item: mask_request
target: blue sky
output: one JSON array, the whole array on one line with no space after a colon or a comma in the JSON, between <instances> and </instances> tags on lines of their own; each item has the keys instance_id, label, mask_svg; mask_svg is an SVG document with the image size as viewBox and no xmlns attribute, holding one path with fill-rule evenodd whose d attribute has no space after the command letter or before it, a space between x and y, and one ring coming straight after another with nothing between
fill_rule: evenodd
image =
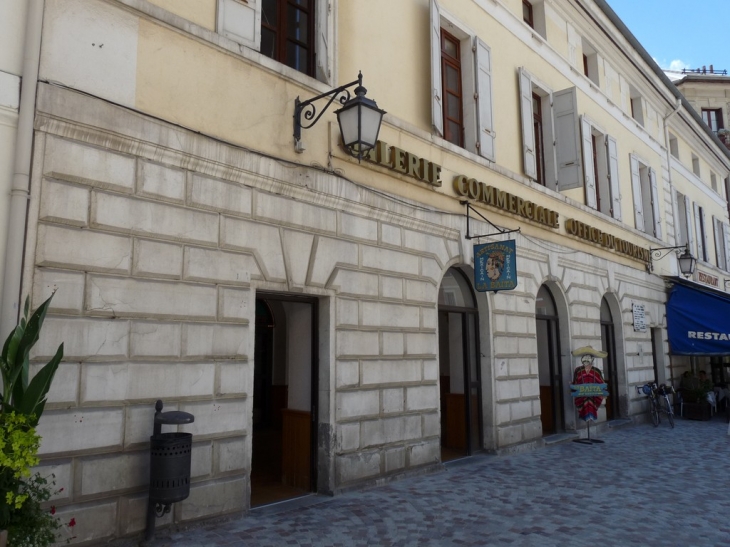
<instances>
[{"instance_id":1,"label":"blue sky","mask_svg":"<svg viewBox=\"0 0 730 547\"><path fill-rule=\"evenodd\" d=\"M607 0L608 3L647 51L663 69L701 68L712 64L716 70L727 70L730 74L730 0Z\"/></svg>"}]
</instances>

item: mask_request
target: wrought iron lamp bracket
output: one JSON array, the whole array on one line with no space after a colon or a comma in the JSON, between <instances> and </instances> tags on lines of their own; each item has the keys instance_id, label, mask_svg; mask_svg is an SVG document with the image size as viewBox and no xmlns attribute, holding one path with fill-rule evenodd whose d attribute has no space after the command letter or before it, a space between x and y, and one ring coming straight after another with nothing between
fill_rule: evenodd
<instances>
[{"instance_id":1,"label":"wrought iron lamp bracket","mask_svg":"<svg viewBox=\"0 0 730 547\"><path fill-rule=\"evenodd\" d=\"M301 132L302 128L307 129L314 126L335 100L343 105L349 101L351 97L350 88L356 85L362 88L362 73L359 71L358 79L354 81L312 98L301 102L298 96L295 100L294 119L294 133L295 143L299 143L301 139ZM330 98L319 113L314 103L324 98Z\"/></svg>"}]
</instances>

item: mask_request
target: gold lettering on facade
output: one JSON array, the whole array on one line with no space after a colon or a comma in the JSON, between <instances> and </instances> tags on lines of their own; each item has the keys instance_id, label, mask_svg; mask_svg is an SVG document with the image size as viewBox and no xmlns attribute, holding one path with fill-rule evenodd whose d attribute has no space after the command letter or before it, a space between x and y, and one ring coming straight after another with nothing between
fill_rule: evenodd
<instances>
[{"instance_id":1,"label":"gold lettering on facade","mask_svg":"<svg viewBox=\"0 0 730 547\"><path fill-rule=\"evenodd\" d=\"M650 251L630 242L605 233L598 229L581 222L574 219L567 219L564 224L569 235L575 236L588 242L597 244L646 263L648 263L650 258Z\"/></svg>"}]
</instances>

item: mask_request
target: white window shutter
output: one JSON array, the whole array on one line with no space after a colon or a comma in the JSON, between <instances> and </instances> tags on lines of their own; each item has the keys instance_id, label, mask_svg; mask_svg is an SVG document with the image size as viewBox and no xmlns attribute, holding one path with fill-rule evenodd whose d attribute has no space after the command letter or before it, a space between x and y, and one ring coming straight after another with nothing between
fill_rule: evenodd
<instances>
[{"instance_id":1,"label":"white window shutter","mask_svg":"<svg viewBox=\"0 0 730 547\"><path fill-rule=\"evenodd\" d=\"M553 93L553 112L555 123L556 150L558 167L558 190L562 191L574 188L580 188L583 184L583 175L581 171L581 148L578 122L576 88L574 87Z\"/></svg>"},{"instance_id":2,"label":"white window shutter","mask_svg":"<svg viewBox=\"0 0 730 547\"><path fill-rule=\"evenodd\" d=\"M611 210L613 218L620 221L621 219L621 203L617 143L613 137L612 137L607 134L606 138L607 158L611 200Z\"/></svg>"},{"instance_id":3,"label":"white window shutter","mask_svg":"<svg viewBox=\"0 0 730 547\"><path fill-rule=\"evenodd\" d=\"M532 83L530 75L523 68L519 68L519 75L520 105L522 125L523 159L524 172L526 176L534 179L537 177L534 126L532 103Z\"/></svg>"},{"instance_id":4,"label":"white window shutter","mask_svg":"<svg viewBox=\"0 0 730 547\"><path fill-rule=\"evenodd\" d=\"M630 158L633 195L635 218L635 225L638 230L644 231L644 222L643 203L641 189L641 183L639 169L639 163L637 158L631 155Z\"/></svg>"},{"instance_id":5,"label":"white window shutter","mask_svg":"<svg viewBox=\"0 0 730 547\"><path fill-rule=\"evenodd\" d=\"M619 86L621 101L621 107L622 111L628 114L632 113L631 112L630 103L630 88L628 82L623 75L619 75Z\"/></svg>"},{"instance_id":6,"label":"white window shutter","mask_svg":"<svg viewBox=\"0 0 730 547\"><path fill-rule=\"evenodd\" d=\"M702 226L703 219L701 214L699 205L695 202L693 203L695 220L695 226L697 245L697 255L698 260L705 260L704 242Z\"/></svg>"},{"instance_id":7,"label":"white window shutter","mask_svg":"<svg viewBox=\"0 0 730 547\"><path fill-rule=\"evenodd\" d=\"M492 106L492 73L490 48L479 38L475 36L475 57L477 108L477 142L480 155L495 162L493 113Z\"/></svg>"},{"instance_id":8,"label":"white window shutter","mask_svg":"<svg viewBox=\"0 0 730 547\"><path fill-rule=\"evenodd\" d=\"M726 271L730 272L730 225L726 223L722 223L722 229L723 241L725 252L725 263L724 267L722 266Z\"/></svg>"},{"instance_id":9,"label":"white window shutter","mask_svg":"<svg viewBox=\"0 0 730 547\"><path fill-rule=\"evenodd\" d=\"M708 238L708 234L705 208L701 206L700 211L704 237L702 242L704 251L703 257L706 262L709 262L708 257L708 251L709 247Z\"/></svg>"},{"instance_id":10,"label":"white window shutter","mask_svg":"<svg viewBox=\"0 0 730 547\"><path fill-rule=\"evenodd\" d=\"M431 52L432 105L432 120L433 126L439 136L444 136L444 123L442 93L441 47L440 9L436 0L431 0L430 16Z\"/></svg>"},{"instance_id":11,"label":"white window shutter","mask_svg":"<svg viewBox=\"0 0 730 547\"><path fill-rule=\"evenodd\" d=\"M331 36L330 27L330 0L318 0L315 2L316 14L315 24L316 42L315 48L316 68L316 78L323 82L331 84L331 75L329 59L329 37Z\"/></svg>"},{"instance_id":12,"label":"white window shutter","mask_svg":"<svg viewBox=\"0 0 730 547\"><path fill-rule=\"evenodd\" d=\"M713 227L713 231L716 255L716 263L718 267L723 269L726 261L725 256L725 248L723 226L720 220L713 215L712 217Z\"/></svg>"},{"instance_id":13,"label":"white window shutter","mask_svg":"<svg viewBox=\"0 0 730 547\"><path fill-rule=\"evenodd\" d=\"M223 35L245 46L259 51L261 40L261 12L262 0L218 0L218 10L217 21L218 33Z\"/></svg>"},{"instance_id":14,"label":"white window shutter","mask_svg":"<svg viewBox=\"0 0 730 547\"><path fill-rule=\"evenodd\" d=\"M597 199L596 192L595 175L593 167L593 157L592 128L589 122L582 115L580 118L582 142L583 160L583 166L585 185L585 195L586 205L592 208L597 208Z\"/></svg>"},{"instance_id":15,"label":"white window shutter","mask_svg":"<svg viewBox=\"0 0 730 547\"><path fill-rule=\"evenodd\" d=\"M571 65L575 67L575 68L579 68L578 59L578 46L580 45L581 39L574 26L570 23L566 23L567 27L568 49L568 59ZM582 66L580 66L581 72L582 74Z\"/></svg>"},{"instance_id":16,"label":"white window shutter","mask_svg":"<svg viewBox=\"0 0 730 547\"><path fill-rule=\"evenodd\" d=\"M687 237L690 253L695 255L696 258L698 255L695 250L695 232L693 228L694 222L693 224L692 217L693 217L691 203L689 197L685 195L684 197L685 205L685 212L687 233Z\"/></svg>"},{"instance_id":17,"label":"white window shutter","mask_svg":"<svg viewBox=\"0 0 730 547\"><path fill-rule=\"evenodd\" d=\"M661 205L659 200L658 187L656 172L653 168L649 168L649 175L651 194L651 200L653 212L654 228L653 233L656 238L662 239L661 216Z\"/></svg>"}]
</instances>

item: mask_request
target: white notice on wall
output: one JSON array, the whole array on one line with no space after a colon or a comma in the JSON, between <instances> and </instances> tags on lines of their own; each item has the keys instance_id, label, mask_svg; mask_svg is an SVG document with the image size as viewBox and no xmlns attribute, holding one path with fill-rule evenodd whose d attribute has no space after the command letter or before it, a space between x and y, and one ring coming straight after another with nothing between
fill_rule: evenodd
<instances>
[{"instance_id":1,"label":"white notice on wall","mask_svg":"<svg viewBox=\"0 0 730 547\"><path fill-rule=\"evenodd\" d=\"M633 323L634 331L639 332L646 332L645 307L643 304L632 304L633 314Z\"/></svg>"}]
</instances>

